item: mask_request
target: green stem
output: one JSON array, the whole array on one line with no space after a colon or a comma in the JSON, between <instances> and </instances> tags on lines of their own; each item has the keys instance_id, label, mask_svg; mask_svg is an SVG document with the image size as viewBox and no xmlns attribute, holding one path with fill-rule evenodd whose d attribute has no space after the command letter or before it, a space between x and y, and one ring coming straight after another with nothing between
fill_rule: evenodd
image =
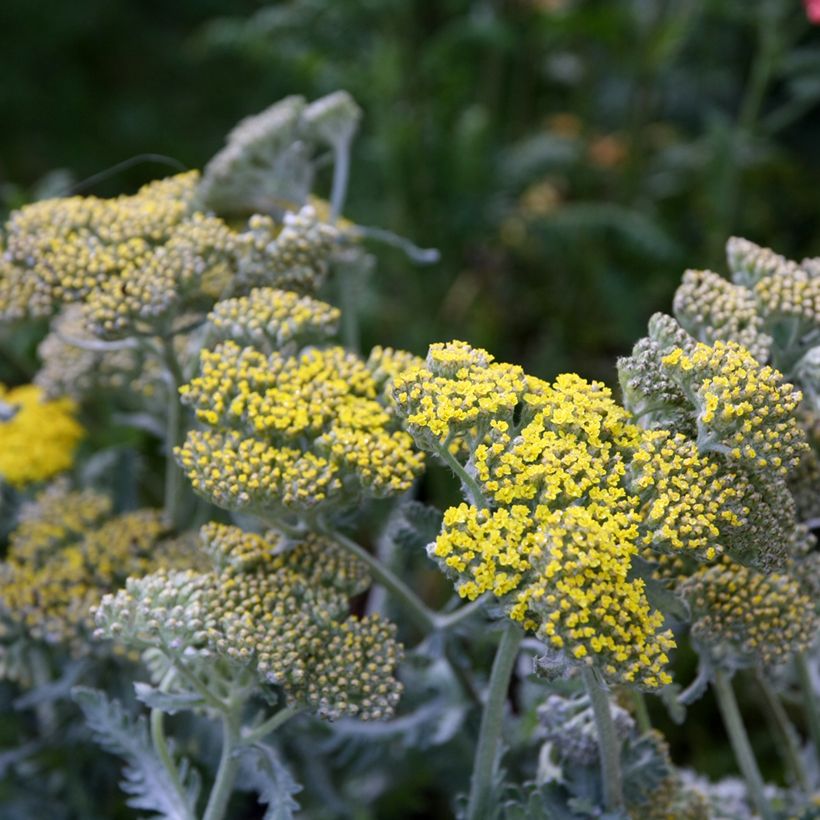
<instances>
[{"instance_id":1,"label":"green stem","mask_svg":"<svg viewBox=\"0 0 820 820\"><path fill-rule=\"evenodd\" d=\"M435 448L435 452L441 459L461 481L464 486L465 492L472 504L482 509L488 507L486 499L480 486L475 478L469 474L453 455L446 445L441 445Z\"/></svg>"},{"instance_id":2,"label":"green stem","mask_svg":"<svg viewBox=\"0 0 820 820\"><path fill-rule=\"evenodd\" d=\"M795 657L795 664L803 700L803 704L811 738L815 748L816 753L820 758L820 712L818 712L818 705L812 682L811 674L806 653L802 652Z\"/></svg>"},{"instance_id":3,"label":"green stem","mask_svg":"<svg viewBox=\"0 0 820 820\"><path fill-rule=\"evenodd\" d=\"M743 723L728 674L722 670L716 670L713 685L721 715L732 746L737 763L746 781L750 797L763 820L774 820L775 816L764 794L764 783Z\"/></svg>"},{"instance_id":4,"label":"green stem","mask_svg":"<svg viewBox=\"0 0 820 820\"><path fill-rule=\"evenodd\" d=\"M208 687L199 680L188 668L179 656L166 648L166 653L171 659L173 663L175 671L180 674L203 699L208 705L220 714L224 714L228 710L228 705L213 694Z\"/></svg>"},{"instance_id":5,"label":"green stem","mask_svg":"<svg viewBox=\"0 0 820 820\"><path fill-rule=\"evenodd\" d=\"M322 532L341 547L354 555L367 565L376 581L382 584L404 607L417 627L426 634L437 628L436 616L412 590L397 576L374 556L353 540L344 535L329 528L322 528Z\"/></svg>"},{"instance_id":6,"label":"green stem","mask_svg":"<svg viewBox=\"0 0 820 820\"><path fill-rule=\"evenodd\" d=\"M756 680L764 698L766 713L770 717L780 741L778 747L791 775L792 782L798 786L804 793L810 794L809 778L801 756L798 736L779 697L769 681L762 673L756 672Z\"/></svg>"},{"instance_id":7,"label":"green stem","mask_svg":"<svg viewBox=\"0 0 820 820\"><path fill-rule=\"evenodd\" d=\"M510 620L503 634L495 656L490 679L487 699L482 716L478 743L475 755L466 816L467 820L479 820L488 816L488 804L498 760L498 746L502 731L504 711L511 675L523 636L523 632L518 625Z\"/></svg>"},{"instance_id":8,"label":"green stem","mask_svg":"<svg viewBox=\"0 0 820 820\"><path fill-rule=\"evenodd\" d=\"M150 712L150 729L152 742L158 757L167 771L175 790L186 804L188 799L177 769L168 746L164 725L164 712L158 708L152 708ZM166 693L176 671L171 667L164 677L159 686L159 691Z\"/></svg>"},{"instance_id":9,"label":"green stem","mask_svg":"<svg viewBox=\"0 0 820 820\"><path fill-rule=\"evenodd\" d=\"M29 656L29 660L32 676L32 681L35 687L42 687L47 685L52 679L50 666L44 650L35 645ZM57 716L53 700L44 699L37 702L34 707L39 732L43 736L48 736L56 730L57 724Z\"/></svg>"},{"instance_id":10,"label":"green stem","mask_svg":"<svg viewBox=\"0 0 820 820\"><path fill-rule=\"evenodd\" d=\"M239 733L236 716L230 712L222 716L222 747L219 765L203 818L203 820L223 820L234 785L240 762L239 757L236 753L239 739Z\"/></svg>"},{"instance_id":11,"label":"green stem","mask_svg":"<svg viewBox=\"0 0 820 820\"><path fill-rule=\"evenodd\" d=\"M347 193L349 177L350 159L352 141L352 137L339 142L334 148L334 168L330 204L330 222L335 224L342 212Z\"/></svg>"},{"instance_id":12,"label":"green stem","mask_svg":"<svg viewBox=\"0 0 820 820\"><path fill-rule=\"evenodd\" d=\"M291 718L303 711L304 706L287 706L281 709L270 718L258 726L247 731L242 737L242 743L250 745L262 740L268 735L273 732Z\"/></svg>"},{"instance_id":13,"label":"green stem","mask_svg":"<svg viewBox=\"0 0 820 820\"><path fill-rule=\"evenodd\" d=\"M630 689L633 702L635 715L638 727L642 734L648 733L652 730L652 726L647 705L646 700L642 692L636 689Z\"/></svg>"},{"instance_id":14,"label":"green stem","mask_svg":"<svg viewBox=\"0 0 820 820\"><path fill-rule=\"evenodd\" d=\"M608 812L618 812L623 806L622 780L620 766L620 746L612 717L608 693L599 681L593 668L584 666L582 670L583 681L591 702L598 736L599 753L603 786L604 805Z\"/></svg>"}]
</instances>

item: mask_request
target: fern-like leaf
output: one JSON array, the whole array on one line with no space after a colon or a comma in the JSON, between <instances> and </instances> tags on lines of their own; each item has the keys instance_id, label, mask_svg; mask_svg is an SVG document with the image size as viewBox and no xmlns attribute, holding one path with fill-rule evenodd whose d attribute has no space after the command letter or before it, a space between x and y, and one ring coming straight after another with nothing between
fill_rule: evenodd
<instances>
[{"instance_id":1,"label":"fern-like leaf","mask_svg":"<svg viewBox=\"0 0 820 820\"><path fill-rule=\"evenodd\" d=\"M294 796L303 789L282 761L276 749L266 743L258 743L243 748L242 773L244 782L248 783L259 795L259 802L268 805L263 820L293 820L294 814L300 807Z\"/></svg>"}]
</instances>

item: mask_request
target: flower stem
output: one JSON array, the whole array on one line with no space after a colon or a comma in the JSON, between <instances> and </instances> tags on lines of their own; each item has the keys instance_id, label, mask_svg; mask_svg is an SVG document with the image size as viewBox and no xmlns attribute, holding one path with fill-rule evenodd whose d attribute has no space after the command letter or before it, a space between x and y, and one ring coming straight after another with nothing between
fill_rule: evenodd
<instances>
[{"instance_id":1,"label":"flower stem","mask_svg":"<svg viewBox=\"0 0 820 820\"><path fill-rule=\"evenodd\" d=\"M323 533L337 543L341 547L354 555L367 565L376 581L380 583L401 603L416 625L425 635L437 627L436 616L413 591L396 575L373 555L356 542L344 535L329 528L323 528Z\"/></svg>"},{"instance_id":2,"label":"flower stem","mask_svg":"<svg viewBox=\"0 0 820 820\"><path fill-rule=\"evenodd\" d=\"M446 445L440 445L433 450L461 481L464 487L465 493L472 504L482 509L488 507L486 499L480 486L474 477L470 475L467 471L452 454Z\"/></svg>"},{"instance_id":3,"label":"flower stem","mask_svg":"<svg viewBox=\"0 0 820 820\"><path fill-rule=\"evenodd\" d=\"M720 712L734 752L737 763L746 781L750 797L763 820L774 820L775 816L764 794L764 783L745 729L731 684L731 680L725 671L717 669L715 673L713 686Z\"/></svg>"},{"instance_id":4,"label":"flower stem","mask_svg":"<svg viewBox=\"0 0 820 820\"><path fill-rule=\"evenodd\" d=\"M182 432L181 426L182 420L181 406L179 396L179 388L184 380L173 346L173 338L166 336L161 341L168 378L168 401L166 417L166 454L164 500L164 508L166 521L169 526L173 527L179 524L179 499L181 487L181 473L174 456L174 449L181 442Z\"/></svg>"},{"instance_id":5,"label":"flower stem","mask_svg":"<svg viewBox=\"0 0 820 820\"><path fill-rule=\"evenodd\" d=\"M639 730L643 734L652 731L652 726L646 701L642 692L636 689L631 689L631 694L634 706L635 716Z\"/></svg>"},{"instance_id":6,"label":"flower stem","mask_svg":"<svg viewBox=\"0 0 820 820\"><path fill-rule=\"evenodd\" d=\"M488 808L487 804L491 791L498 759L498 746L503 724L503 716L511 675L523 636L523 632L518 625L510 620L503 634L495 656L490 679L487 699L482 716L478 743L475 756L466 816L467 820L479 820L488 816Z\"/></svg>"},{"instance_id":7,"label":"flower stem","mask_svg":"<svg viewBox=\"0 0 820 820\"><path fill-rule=\"evenodd\" d=\"M804 708L811 738L815 748L816 753L820 758L820 714L811 676L808 659L805 652L796 654L795 664L803 700Z\"/></svg>"},{"instance_id":8,"label":"flower stem","mask_svg":"<svg viewBox=\"0 0 820 820\"><path fill-rule=\"evenodd\" d=\"M782 703L776 692L769 681L762 673L757 672L756 679L763 696L767 713L771 718L780 741L778 747L790 773L792 781L806 794L810 794L809 778L801 756L798 737Z\"/></svg>"},{"instance_id":9,"label":"flower stem","mask_svg":"<svg viewBox=\"0 0 820 820\"><path fill-rule=\"evenodd\" d=\"M231 711L222 717L222 750L214 784L209 797L203 820L223 820L234 785L240 762L236 747L239 739L239 733L236 716Z\"/></svg>"},{"instance_id":10,"label":"flower stem","mask_svg":"<svg viewBox=\"0 0 820 820\"><path fill-rule=\"evenodd\" d=\"M599 753L603 786L604 805L608 812L616 812L623 808L623 799L619 744L611 712L608 693L599 681L594 669L590 667L583 667L582 674L584 684L591 701L598 737Z\"/></svg>"},{"instance_id":11,"label":"flower stem","mask_svg":"<svg viewBox=\"0 0 820 820\"><path fill-rule=\"evenodd\" d=\"M292 706L286 706L278 711L270 718L258 726L246 732L242 737L242 744L252 744L262 740L268 735L273 732L291 718L303 711L303 707L294 705Z\"/></svg>"}]
</instances>

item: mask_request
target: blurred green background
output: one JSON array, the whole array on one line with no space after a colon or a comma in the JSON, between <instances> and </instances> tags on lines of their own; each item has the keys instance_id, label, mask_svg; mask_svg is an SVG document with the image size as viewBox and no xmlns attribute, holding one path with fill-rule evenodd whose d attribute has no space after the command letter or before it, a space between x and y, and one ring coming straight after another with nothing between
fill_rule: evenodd
<instances>
[{"instance_id":1,"label":"blurred green background","mask_svg":"<svg viewBox=\"0 0 820 820\"><path fill-rule=\"evenodd\" d=\"M629 351L653 311L667 309L685 267L723 269L724 240L736 233L795 257L820 255L820 26L809 26L801 0L294 0L279 3L203 0L2 0L0 7L0 213L40 196L77 192L107 195L132 191L151 178L207 163L236 121L291 93L314 97L345 87L363 107L364 119L354 153L347 216L364 225L381 226L441 252L441 262L420 268L398 251L381 248L362 306L364 344L390 344L423 353L431 341L461 337L546 378L566 368L613 382L615 356ZM665 723L657 703L652 716L677 739L676 756L716 776L734 769L725 747L713 738L714 708L708 697L695 707L685 735ZM777 765L764 725L755 739L768 769ZM167 157L125 163L148 153Z\"/></svg>"},{"instance_id":2,"label":"blurred green background","mask_svg":"<svg viewBox=\"0 0 820 820\"><path fill-rule=\"evenodd\" d=\"M611 380L613 356L628 350L653 310L665 308L685 267L723 267L723 241L734 232L798 257L820 254L820 27L810 27L800 0L472 0L298 0L276 3L204 0L77 0L5 0L0 6L0 111L0 183L5 209L35 195L65 191L67 186L145 152L167 155L174 165L143 161L80 186L82 193L117 194L179 167L202 167L237 120L292 92L315 97L343 86L358 100L366 113L355 150L348 216L365 225L379 225L442 251L439 265L416 267L397 251L383 252L365 303L364 342L398 344L422 353L430 341L460 336L546 376L566 368Z\"/></svg>"}]
</instances>

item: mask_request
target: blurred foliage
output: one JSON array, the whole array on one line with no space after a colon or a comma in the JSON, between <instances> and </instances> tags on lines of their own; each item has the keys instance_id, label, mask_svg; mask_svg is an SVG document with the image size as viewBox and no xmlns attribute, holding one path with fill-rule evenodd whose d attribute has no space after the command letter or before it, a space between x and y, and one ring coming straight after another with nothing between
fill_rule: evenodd
<instances>
[{"instance_id":1,"label":"blurred foliage","mask_svg":"<svg viewBox=\"0 0 820 820\"><path fill-rule=\"evenodd\" d=\"M0 94L7 127L0 136L0 174L24 188L5 187L10 205L54 167L67 168L80 180L146 151L168 156L175 165L200 166L214 153L229 125L290 92L316 96L344 86L361 103L367 120L356 151L348 214L359 223L380 225L443 252L438 266L417 270L397 252L385 255L369 291L365 339L423 350L431 339L460 335L547 376L570 365L589 375L609 377L611 355L627 350L651 312L667 303L684 266L722 266L722 244L732 232L760 240L793 257L819 253L816 193L819 177L820 32L809 26L801 3L781 0L631 0L616 4L598 0L353 0L343 3L303 0L262 5L247 0L123 3L6 0L0 13L3 35L0 64L9 78ZM82 187L101 194L132 187L167 169L147 159Z\"/></svg>"}]
</instances>

